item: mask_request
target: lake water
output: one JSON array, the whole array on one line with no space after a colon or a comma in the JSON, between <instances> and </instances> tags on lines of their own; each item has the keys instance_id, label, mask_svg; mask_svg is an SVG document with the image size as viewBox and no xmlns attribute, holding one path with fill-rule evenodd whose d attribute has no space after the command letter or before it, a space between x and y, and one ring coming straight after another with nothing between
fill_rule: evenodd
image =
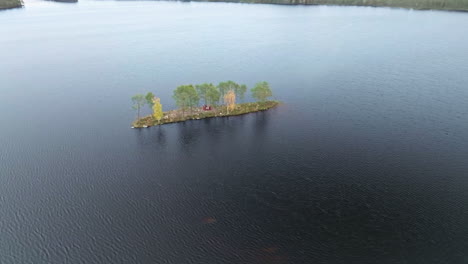
<instances>
[{"instance_id":1,"label":"lake water","mask_svg":"<svg viewBox=\"0 0 468 264\"><path fill-rule=\"evenodd\" d=\"M460 13L373 8L133 1L81 1L77 4L29 1L24 9L0 11L0 264L129 263L301 263L468 263L468 14ZM268 81L283 105L271 111L230 118L193 121L139 130L129 128L136 114L131 108L130 96L150 90L159 96L166 111L175 107L171 96L174 88L180 84L223 81L230 79L251 86L258 81Z\"/></svg>"}]
</instances>

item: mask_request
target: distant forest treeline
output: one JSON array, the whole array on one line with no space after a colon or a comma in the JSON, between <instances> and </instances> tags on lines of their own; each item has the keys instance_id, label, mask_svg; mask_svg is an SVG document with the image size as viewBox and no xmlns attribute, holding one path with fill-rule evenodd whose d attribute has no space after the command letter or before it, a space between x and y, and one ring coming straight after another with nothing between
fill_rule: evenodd
<instances>
[{"instance_id":1,"label":"distant forest treeline","mask_svg":"<svg viewBox=\"0 0 468 264\"><path fill-rule=\"evenodd\" d=\"M23 4L21 0L0 0L0 10L2 9L6 9L13 8L22 7Z\"/></svg>"},{"instance_id":2,"label":"distant forest treeline","mask_svg":"<svg viewBox=\"0 0 468 264\"><path fill-rule=\"evenodd\" d=\"M0 0L0 10L7 9L22 7L23 5L23 1L21 0ZM75 3L79 1L77 0L50 0L53 1L58 2Z\"/></svg>"},{"instance_id":3,"label":"distant forest treeline","mask_svg":"<svg viewBox=\"0 0 468 264\"><path fill-rule=\"evenodd\" d=\"M196 1L221 2L257 3L273 4L296 5L337 5L360 6L388 7L409 8L407 9L430 10L428 9L438 10L468 11L468 0L193 0Z\"/></svg>"},{"instance_id":4,"label":"distant forest treeline","mask_svg":"<svg viewBox=\"0 0 468 264\"><path fill-rule=\"evenodd\" d=\"M405 8L423 10L440 10L463 11L468 11L468 0L191 0L194 1L217 2L257 3L272 4L295 5L336 5L359 6L388 7ZM23 5L22 0L0 0L0 9L4 9L20 7ZM76 2L79 0L56 0L54 1L69 2ZM184 1L191 1L189 0L181 0Z\"/></svg>"}]
</instances>

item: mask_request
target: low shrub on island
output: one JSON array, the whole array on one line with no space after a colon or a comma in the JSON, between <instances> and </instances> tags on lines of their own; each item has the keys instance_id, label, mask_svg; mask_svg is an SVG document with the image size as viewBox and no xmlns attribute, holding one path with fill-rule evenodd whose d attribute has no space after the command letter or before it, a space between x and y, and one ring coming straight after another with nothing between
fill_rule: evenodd
<instances>
[{"instance_id":1,"label":"low shrub on island","mask_svg":"<svg viewBox=\"0 0 468 264\"><path fill-rule=\"evenodd\" d=\"M258 101L254 102L236 104L237 98L243 100L248 87L231 81L222 82L216 86L210 83L205 83L197 85L182 85L177 87L174 91L173 98L176 104L180 108L164 112L163 113L160 99L150 92L145 95L141 94L137 94L132 97L133 109L137 111L137 119L133 123L133 127L137 128L184 121L188 120L215 117L240 115L269 109L278 105L279 101L270 101L267 99L273 96L270 86L267 82L259 82L251 89L252 97ZM140 117L141 109L146 105L152 110L153 114L144 117ZM201 100L203 105L199 106Z\"/></svg>"}]
</instances>

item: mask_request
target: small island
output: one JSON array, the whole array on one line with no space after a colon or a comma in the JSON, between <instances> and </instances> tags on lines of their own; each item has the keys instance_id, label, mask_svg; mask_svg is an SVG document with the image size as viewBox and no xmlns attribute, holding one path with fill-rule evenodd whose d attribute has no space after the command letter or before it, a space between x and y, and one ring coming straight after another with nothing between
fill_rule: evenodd
<instances>
[{"instance_id":1,"label":"small island","mask_svg":"<svg viewBox=\"0 0 468 264\"><path fill-rule=\"evenodd\" d=\"M205 83L197 85L180 85L174 92L173 98L175 99L178 109L163 112L160 99L150 92L145 95L139 94L132 97L133 109L137 111L137 118L132 124L132 128L144 128L152 126L172 123L216 117L221 117L234 116L268 110L277 106L281 103L275 100L267 100L273 95L268 82L259 82L251 89L252 97L258 101L254 102L242 103L236 104L236 98L243 100L248 86L238 84L232 81L225 81L216 86L210 83ZM140 117L141 110L145 105L149 106L153 113L151 115ZM201 100L203 103L202 107L199 105Z\"/></svg>"}]
</instances>

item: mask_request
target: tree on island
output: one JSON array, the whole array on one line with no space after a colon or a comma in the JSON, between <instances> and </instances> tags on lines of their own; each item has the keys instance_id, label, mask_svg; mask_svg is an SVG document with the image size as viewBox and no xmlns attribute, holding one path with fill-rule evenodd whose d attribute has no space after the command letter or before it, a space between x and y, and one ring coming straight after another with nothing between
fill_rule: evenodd
<instances>
[{"instance_id":1,"label":"tree on island","mask_svg":"<svg viewBox=\"0 0 468 264\"><path fill-rule=\"evenodd\" d=\"M220 92L220 96L223 98L230 90L234 91L234 92L236 96L237 97L242 100L244 99L245 93L247 90L247 86L243 84L241 85L233 81L229 80L229 81L219 83L218 88Z\"/></svg>"},{"instance_id":2,"label":"tree on island","mask_svg":"<svg viewBox=\"0 0 468 264\"><path fill-rule=\"evenodd\" d=\"M240 85L238 85L236 86L234 91L237 97L243 101L245 97L245 94L247 90L247 86L244 84Z\"/></svg>"},{"instance_id":3,"label":"tree on island","mask_svg":"<svg viewBox=\"0 0 468 264\"><path fill-rule=\"evenodd\" d=\"M150 109L152 108L154 104L153 99L154 101L155 96L152 92L148 92L145 96L146 102Z\"/></svg>"},{"instance_id":4,"label":"tree on island","mask_svg":"<svg viewBox=\"0 0 468 264\"><path fill-rule=\"evenodd\" d=\"M206 105L212 105L219 101L220 94L216 87L216 86L210 83L202 83L204 84L196 85L196 89L200 98L204 103Z\"/></svg>"},{"instance_id":5,"label":"tree on island","mask_svg":"<svg viewBox=\"0 0 468 264\"><path fill-rule=\"evenodd\" d=\"M147 102L144 95L140 94L135 94L131 99L133 103L132 109L137 110L137 117L139 120L140 116L140 110Z\"/></svg>"},{"instance_id":6,"label":"tree on island","mask_svg":"<svg viewBox=\"0 0 468 264\"><path fill-rule=\"evenodd\" d=\"M229 113L230 109L231 111L235 109L236 94L235 94L234 90L229 90L224 97L224 101L226 105L228 115Z\"/></svg>"},{"instance_id":7,"label":"tree on island","mask_svg":"<svg viewBox=\"0 0 468 264\"><path fill-rule=\"evenodd\" d=\"M255 87L251 89L252 95L252 97L256 99L257 101L264 102L266 101L266 99L272 96L272 92L268 83L264 81L265 82L260 82L255 85Z\"/></svg>"},{"instance_id":8,"label":"tree on island","mask_svg":"<svg viewBox=\"0 0 468 264\"><path fill-rule=\"evenodd\" d=\"M206 95L207 102L209 105L213 105L217 104L218 101L219 103L220 97L220 93L217 88L217 87L211 84L207 90Z\"/></svg>"},{"instance_id":9,"label":"tree on island","mask_svg":"<svg viewBox=\"0 0 468 264\"><path fill-rule=\"evenodd\" d=\"M192 109L193 106L198 106L200 98L199 97L194 86L192 85L182 85L178 87L177 88L174 92L173 98L175 99L177 105L182 109L183 113L184 116L185 114L185 109L188 108Z\"/></svg>"},{"instance_id":10,"label":"tree on island","mask_svg":"<svg viewBox=\"0 0 468 264\"><path fill-rule=\"evenodd\" d=\"M196 85L191 84L178 86L173 93L173 97L179 110L169 111L165 117L160 99L150 92L146 94L135 94L131 99L133 103L132 108L137 111L137 120L133 123L134 127L146 127L158 124L162 124L188 120L197 117L197 119L215 117L218 113L224 116L244 114L272 108L280 103L277 101L266 101L273 95L268 82L259 82L251 89L252 97L256 99L257 103L248 103L236 104L236 100L243 97L247 89L247 85L240 85L232 81L221 82L218 87L210 83L204 83ZM152 111L151 115L140 118L141 108L148 105ZM198 109L200 98L205 105L213 105L214 107ZM190 109L190 114L186 114L187 109ZM193 107L198 108L194 114ZM216 104L221 102L221 106Z\"/></svg>"},{"instance_id":11,"label":"tree on island","mask_svg":"<svg viewBox=\"0 0 468 264\"><path fill-rule=\"evenodd\" d=\"M159 124L163 116L162 106L160 102L160 99L156 97L154 97L152 101L153 105L152 107L153 111L153 118L158 121Z\"/></svg>"},{"instance_id":12,"label":"tree on island","mask_svg":"<svg viewBox=\"0 0 468 264\"><path fill-rule=\"evenodd\" d=\"M220 93L220 95L221 99L224 99L224 96L231 90L235 90L238 85L238 84L230 80L225 82L220 82L217 87Z\"/></svg>"}]
</instances>

